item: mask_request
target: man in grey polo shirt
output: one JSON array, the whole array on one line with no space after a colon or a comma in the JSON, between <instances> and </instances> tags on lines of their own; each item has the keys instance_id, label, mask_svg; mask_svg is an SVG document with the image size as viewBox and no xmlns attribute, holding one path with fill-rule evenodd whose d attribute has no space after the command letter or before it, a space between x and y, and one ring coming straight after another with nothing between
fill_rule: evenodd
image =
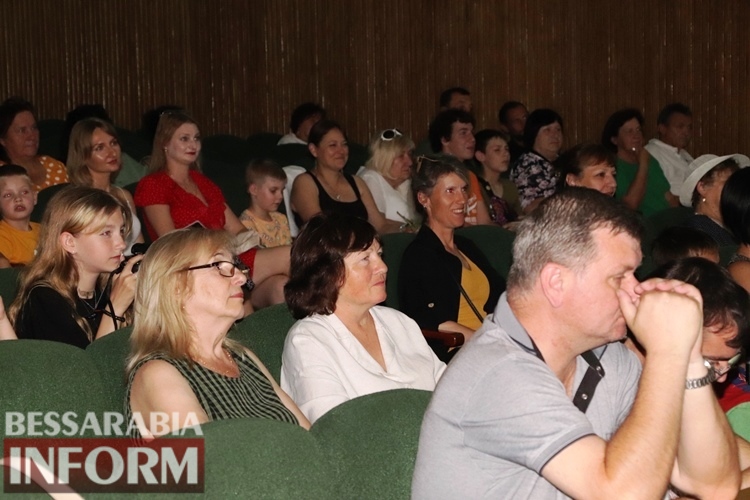
<instances>
[{"instance_id":1,"label":"man in grey polo shirt","mask_svg":"<svg viewBox=\"0 0 750 500\"><path fill-rule=\"evenodd\" d=\"M496 309L473 338L452 361L438 385L424 419L413 483L413 498L459 498L658 498L665 495L669 487L705 498L735 498L740 480L736 444L711 388L712 373L700 355L702 314L700 293L691 286L677 281L655 280L639 283L633 274L641 259L640 240L641 227L636 215L617 202L592 190L575 188L547 199L522 222L514 246L514 261L507 288ZM617 341L626 334L626 323L649 353L642 370L635 356Z\"/></svg>"}]
</instances>

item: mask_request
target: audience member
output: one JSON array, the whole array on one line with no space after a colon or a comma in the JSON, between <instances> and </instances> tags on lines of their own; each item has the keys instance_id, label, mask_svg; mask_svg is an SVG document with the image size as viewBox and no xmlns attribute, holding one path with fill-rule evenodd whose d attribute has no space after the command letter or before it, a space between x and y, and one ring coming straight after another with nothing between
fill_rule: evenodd
<instances>
[{"instance_id":1,"label":"audience member","mask_svg":"<svg viewBox=\"0 0 750 500\"><path fill-rule=\"evenodd\" d=\"M677 197L669 193L669 185L658 163L643 147L644 140L642 131L643 117L638 110L631 108L617 111L608 118L602 133L602 144L617 155L617 186L616 195L629 207L647 216L678 204Z\"/></svg>"},{"instance_id":2,"label":"audience member","mask_svg":"<svg viewBox=\"0 0 750 500\"><path fill-rule=\"evenodd\" d=\"M15 332L11 323L6 313L2 297L0 297L0 341L5 340L13 340L17 339Z\"/></svg>"},{"instance_id":3,"label":"audience member","mask_svg":"<svg viewBox=\"0 0 750 500\"><path fill-rule=\"evenodd\" d=\"M93 187L108 192L129 209L128 216L131 229L126 242L125 255L131 255L132 244L145 242L141 230L141 224L136 214L135 205L131 193L113 184L122 167L121 157L121 149L115 128L111 123L97 118L87 118L76 122L71 131L66 164L70 180L73 185Z\"/></svg>"},{"instance_id":4,"label":"audience member","mask_svg":"<svg viewBox=\"0 0 750 500\"><path fill-rule=\"evenodd\" d=\"M518 214L522 212L517 188L511 181L501 176L508 171L510 159L507 135L498 130L484 129L475 135L476 143L474 157L480 168L477 176L480 184L484 190L483 198L488 204L491 220L497 224L505 227L512 228L512 223L518 220Z\"/></svg>"},{"instance_id":5,"label":"audience member","mask_svg":"<svg viewBox=\"0 0 750 500\"><path fill-rule=\"evenodd\" d=\"M183 113L188 113L183 107L169 104L156 107L145 112L142 116L141 133L148 142L151 147L153 145L159 122L163 115L176 112ZM147 159L145 160L147 164Z\"/></svg>"},{"instance_id":6,"label":"audience member","mask_svg":"<svg viewBox=\"0 0 750 500\"><path fill-rule=\"evenodd\" d=\"M414 498L614 498L663 498L669 486L697 497L732 498L737 492L740 480L736 443L714 396L698 342L702 327L701 298L696 288L675 280L651 280L640 284L633 275L641 260L639 239L642 229L637 215L601 193L588 189L570 188L548 199L522 221L515 242L508 289L499 302L494 315L454 359L436 389L422 425L412 491ZM626 324L649 353L642 370L636 356L618 341L626 335Z\"/></svg>"},{"instance_id":7,"label":"audience member","mask_svg":"<svg viewBox=\"0 0 750 500\"><path fill-rule=\"evenodd\" d=\"M89 105L81 105L76 107L67 114L65 122L65 133L63 139L63 155L67 158L69 151L69 141L72 130L76 123L87 118L97 118L106 122L114 126L113 122L103 105L99 104L93 104ZM125 152L121 150L121 166L118 175L113 181L116 186L123 187L133 184L137 182L146 175L146 166L130 156ZM70 165L66 164L69 170Z\"/></svg>"},{"instance_id":8,"label":"audience member","mask_svg":"<svg viewBox=\"0 0 750 500\"><path fill-rule=\"evenodd\" d=\"M326 118L326 111L320 105L310 102L306 102L295 108L292 113L288 133L280 138L277 145L296 144L308 145L309 140L309 134L311 129L317 122Z\"/></svg>"},{"instance_id":9,"label":"audience member","mask_svg":"<svg viewBox=\"0 0 750 500\"><path fill-rule=\"evenodd\" d=\"M740 169L732 174L726 182L721 194L720 203L720 210L724 224L739 245L737 250L726 267L734 279L750 293L750 225L747 221L750 221L750 169Z\"/></svg>"},{"instance_id":10,"label":"audience member","mask_svg":"<svg viewBox=\"0 0 750 500\"><path fill-rule=\"evenodd\" d=\"M616 160L614 154L600 144L579 144L563 153L554 164L560 175L558 191L568 186L584 187L596 190L608 196L614 196L617 184L616 177Z\"/></svg>"},{"instance_id":11,"label":"audience member","mask_svg":"<svg viewBox=\"0 0 750 500\"><path fill-rule=\"evenodd\" d=\"M467 112L459 109L448 109L438 114L430 124L429 135L432 151L452 156L458 159L464 166L473 159L475 150L475 139L473 135L473 130L475 122L473 116ZM492 223L487 206L479 201L483 198L483 190L476 175L467 168L465 173L469 183L469 197L467 201L465 221L466 225L488 224Z\"/></svg>"},{"instance_id":12,"label":"audience member","mask_svg":"<svg viewBox=\"0 0 750 500\"><path fill-rule=\"evenodd\" d=\"M27 264L33 260L39 236L40 224L30 221L30 217L37 200L37 194L26 171L23 167L11 164L0 165L0 231L0 268Z\"/></svg>"},{"instance_id":13,"label":"audience member","mask_svg":"<svg viewBox=\"0 0 750 500\"><path fill-rule=\"evenodd\" d=\"M404 229L412 229L416 227L419 220L414 205L411 191L412 157L414 146L413 141L396 128L381 131L372 140L369 147L371 155L364 168L359 171L358 175L365 181L372 195L378 209L385 218L400 222Z\"/></svg>"},{"instance_id":14,"label":"audience member","mask_svg":"<svg viewBox=\"0 0 750 500\"><path fill-rule=\"evenodd\" d=\"M519 157L526 151L526 147L524 143L524 130L529 114L527 108L523 103L516 101L508 101L503 104L498 113L498 118L501 130L510 136L509 147L511 164L516 162Z\"/></svg>"},{"instance_id":15,"label":"audience member","mask_svg":"<svg viewBox=\"0 0 750 500\"><path fill-rule=\"evenodd\" d=\"M9 163L15 164L25 168L35 190L40 191L44 188L68 182L65 165L51 157L38 155L39 139L35 109L31 103L19 97L12 97L5 100L0 106L0 164Z\"/></svg>"},{"instance_id":16,"label":"audience member","mask_svg":"<svg viewBox=\"0 0 750 500\"><path fill-rule=\"evenodd\" d=\"M308 148L316 161L313 170L297 176L293 184L291 195L291 206L300 219L298 226L320 213L344 213L356 216L371 223L380 234L398 232L402 223L384 217L374 202L372 194L363 179L350 175L343 171L349 157L347 138L342 128L338 123L328 120L320 120L310 131Z\"/></svg>"},{"instance_id":17,"label":"audience member","mask_svg":"<svg viewBox=\"0 0 750 500\"><path fill-rule=\"evenodd\" d=\"M651 251L652 263L654 267L659 267L674 261L691 257L700 257L718 264L720 260L719 244L709 235L697 229L689 227L674 226L665 229L653 240Z\"/></svg>"},{"instance_id":18,"label":"audience member","mask_svg":"<svg viewBox=\"0 0 750 500\"><path fill-rule=\"evenodd\" d=\"M703 155L692 161L686 169L689 174L678 192L681 204L685 206L692 206L696 212L685 222L689 227L693 227L707 233L720 245L728 245L737 244L734 238L724 226L720 206L721 193L728 178L737 170L750 165L750 158L744 155L738 154L718 157L714 154Z\"/></svg>"},{"instance_id":19,"label":"audience member","mask_svg":"<svg viewBox=\"0 0 750 500\"><path fill-rule=\"evenodd\" d=\"M157 129L149 165L150 173L139 182L134 198L137 207L142 207L145 214L145 224L150 237L154 240L175 229L191 226L200 226L215 230L224 229L244 240L240 245L240 258L249 269L254 286L251 296L252 305L256 309L283 302L283 286L287 280L289 269L289 246L258 250L257 234L248 232L236 216L229 208L219 187L199 172L199 157L201 149L201 139L197 123L186 114L180 111L162 113Z\"/></svg>"},{"instance_id":20,"label":"audience member","mask_svg":"<svg viewBox=\"0 0 750 500\"><path fill-rule=\"evenodd\" d=\"M133 300L136 277L132 268L142 257L136 255L120 268L129 230L127 210L116 198L102 190L88 187L67 187L52 197L42 219L37 256L21 273L18 294L9 309L9 316L19 338L59 341L83 348L93 341L127 325L126 314Z\"/></svg>"},{"instance_id":21,"label":"audience member","mask_svg":"<svg viewBox=\"0 0 750 500\"><path fill-rule=\"evenodd\" d=\"M537 109L530 114L527 120L524 131L524 143L531 149L519 157L511 172L510 178L518 188L521 204L526 214L530 213L541 201L555 192L558 178L553 163L558 157L563 145L563 119L558 113L550 109Z\"/></svg>"},{"instance_id":22,"label":"audience member","mask_svg":"<svg viewBox=\"0 0 750 500\"><path fill-rule=\"evenodd\" d=\"M468 196L466 170L459 161L449 156L423 157L412 180L412 188L416 198L417 208L425 217L424 223L416 236L406 249L402 258L399 275L399 302L401 311L414 319L422 329L462 333L467 341L476 329L480 326L486 314L492 311L505 285L503 280L491 266L486 256L468 239L454 234L454 230L463 226L463 216Z\"/></svg>"},{"instance_id":23,"label":"audience member","mask_svg":"<svg viewBox=\"0 0 750 500\"><path fill-rule=\"evenodd\" d=\"M460 110L471 113L472 109L472 101L470 93L466 88L460 87L453 87L443 91L440 96L439 101L439 107L441 111L452 109Z\"/></svg>"},{"instance_id":24,"label":"audience member","mask_svg":"<svg viewBox=\"0 0 750 500\"><path fill-rule=\"evenodd\" d=\"M213 420L253 417L297 424L309 429L309 423L289 397L280 388L254 353L227 338L227 333L243 314L243 293L241 287L247 280L233 251L234 237L227 231L187 228L166 234L150 247L140 269L135 301L135 319L131 342L131 354L127 364L128 384L125 401L127 421L135 414L141 414L143 425L139 423L137 433L144 437L152 437L164 433L165 423L152 420L151 414L170 415L167 432Z\"/></svg>"},{"instance_id":25,"label":"audience member","mask_svg":"<svg viewBox=\"0 0 750 500\"><path fill-rule=\"evenodd\" d=\"M694 160L685 149L689 144L692 138L692 112L686 105L679 103L674 103L666 106L661 110L657 118L657 125L658 139L651 139L645 147L648 151L658 162L670 186L670 192L679 197L681 187L689 172L688 165Z\"/></svg>"},{"instance_id":26,"label":"audience member","mask_svg":"<svg viewBox=\"0 0 750 500\"><path fill-rule=\"evenodd\" d=\"M284 245L291 245L292 239L287 216L277 211L283 200L283 192L286 187L287 179L285 172L279 165L270 160L253 160L246 170L246 181L250 198L250 206L240 214L240 222L247 228L257 233L260 238L260 248L271 248Z\"/></svg>"},{"instance_id":27,"label":"audience member","mask_svg":"<svg viewBox=\"0 0 750 500\"><path fill-rule=\"evenodd\" d=\"M332 408L350 399L371 393L400 388L432 390L446 367L430 349L416 323L399 311L377 305L385 300L386 266L381 257L381 245L375 229L362 219L344 215L317 215L303 228L292 248L292 274L285 288L287 302L298 321L289 331L284 344L281 384L312 423Z\"/></svg>"}]
</instances>

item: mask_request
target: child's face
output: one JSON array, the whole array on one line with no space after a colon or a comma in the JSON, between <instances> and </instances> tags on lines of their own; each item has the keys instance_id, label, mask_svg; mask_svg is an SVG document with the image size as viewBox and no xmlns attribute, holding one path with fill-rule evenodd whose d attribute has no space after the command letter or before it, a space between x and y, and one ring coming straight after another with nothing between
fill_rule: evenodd
<instances>
[{"instance_id":1,"label":"child's face","mask_svg":"<svg viewBox=\"0 0 750 500\"><path fill-rule=\"evenodd\" d=\"M277 211L278 207L283 200L283 191L286 185L286 180L283 180L267 177L257 184L250 184L249 191L252 197L252 201L253 205L262 210L269 212Z\"/></svg>"},{"instance_id":2,"label":"child's face","mask_svg":"<svg viewBox=\"0 0 750 500\"><path fill-rule=\"evenodd\" d=\"M509 149L506 141L498 137L494 137L488 141L484 153L480 152L477 152L477 158L484 166L497 173L501 173L507 171L509 166L510 156Z\"/></svg>"},{"instance_id":3,"label":"child's face","mask_svg":"<svg viewBox=\"0 0 750 500\"><path fill-rule=\"evenodd\" d=\"M26 177L18 175L11 176L0 178L0 214L4 220L13 220L17 221L28 220L37 200L37 194L33 189L30 182Z\"/></svg>"}]
</instances>

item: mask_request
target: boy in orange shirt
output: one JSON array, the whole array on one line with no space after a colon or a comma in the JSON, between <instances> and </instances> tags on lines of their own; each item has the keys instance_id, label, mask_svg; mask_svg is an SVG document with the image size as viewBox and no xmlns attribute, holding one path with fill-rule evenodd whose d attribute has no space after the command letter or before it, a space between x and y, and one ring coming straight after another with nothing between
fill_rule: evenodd
<instances>
[{"instance_id":1,"label":"boy in orange shirt","mask_svg":"<svg viewBox=\"0 0 750 500\"><path fill-rule=\"evenodd\" d=\"M34 257L39 234L40 224L30 221L31 213L37 201L37 194L26 171L23 167L11 163L0 166L0 219L0 268L28 264Z\"/></svg>"}]
</instances>

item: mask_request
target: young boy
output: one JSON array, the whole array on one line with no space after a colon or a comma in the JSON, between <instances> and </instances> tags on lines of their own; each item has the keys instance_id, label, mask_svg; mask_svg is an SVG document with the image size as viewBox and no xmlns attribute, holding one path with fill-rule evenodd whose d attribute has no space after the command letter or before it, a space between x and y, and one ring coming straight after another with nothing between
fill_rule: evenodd
<instances>
[{"instance_id":1,"label":"young boy","mask_svg":"<svg viewBox=\"0 0 750 500\"><path fill-rule=\"evenodd\" d=\"M275 163L268 160L259 160L251 163L246 169L246 180L251 200L250 207L242 212L239 220L248 228L256 231L260 237L260 247L268 248L291 244L292 240L288 221L286 216L277 211L279 206L283 201L283 193L287 180L284 170Z\"/></svg>"},{"instance_id":2,"label":"young boy","mask_svg":"<svg viewBox=\"0 0 750 500\"><path fill-rule=\"evenodd\" d=\"M26 171L23 167L12 164L8 164L0 166L0 219L0 267L8 267L18 265L26 265L33 259L39 235L40 224L29 221L31 213L37 201L37 194Z\"/></svg>"}]
</instances>

